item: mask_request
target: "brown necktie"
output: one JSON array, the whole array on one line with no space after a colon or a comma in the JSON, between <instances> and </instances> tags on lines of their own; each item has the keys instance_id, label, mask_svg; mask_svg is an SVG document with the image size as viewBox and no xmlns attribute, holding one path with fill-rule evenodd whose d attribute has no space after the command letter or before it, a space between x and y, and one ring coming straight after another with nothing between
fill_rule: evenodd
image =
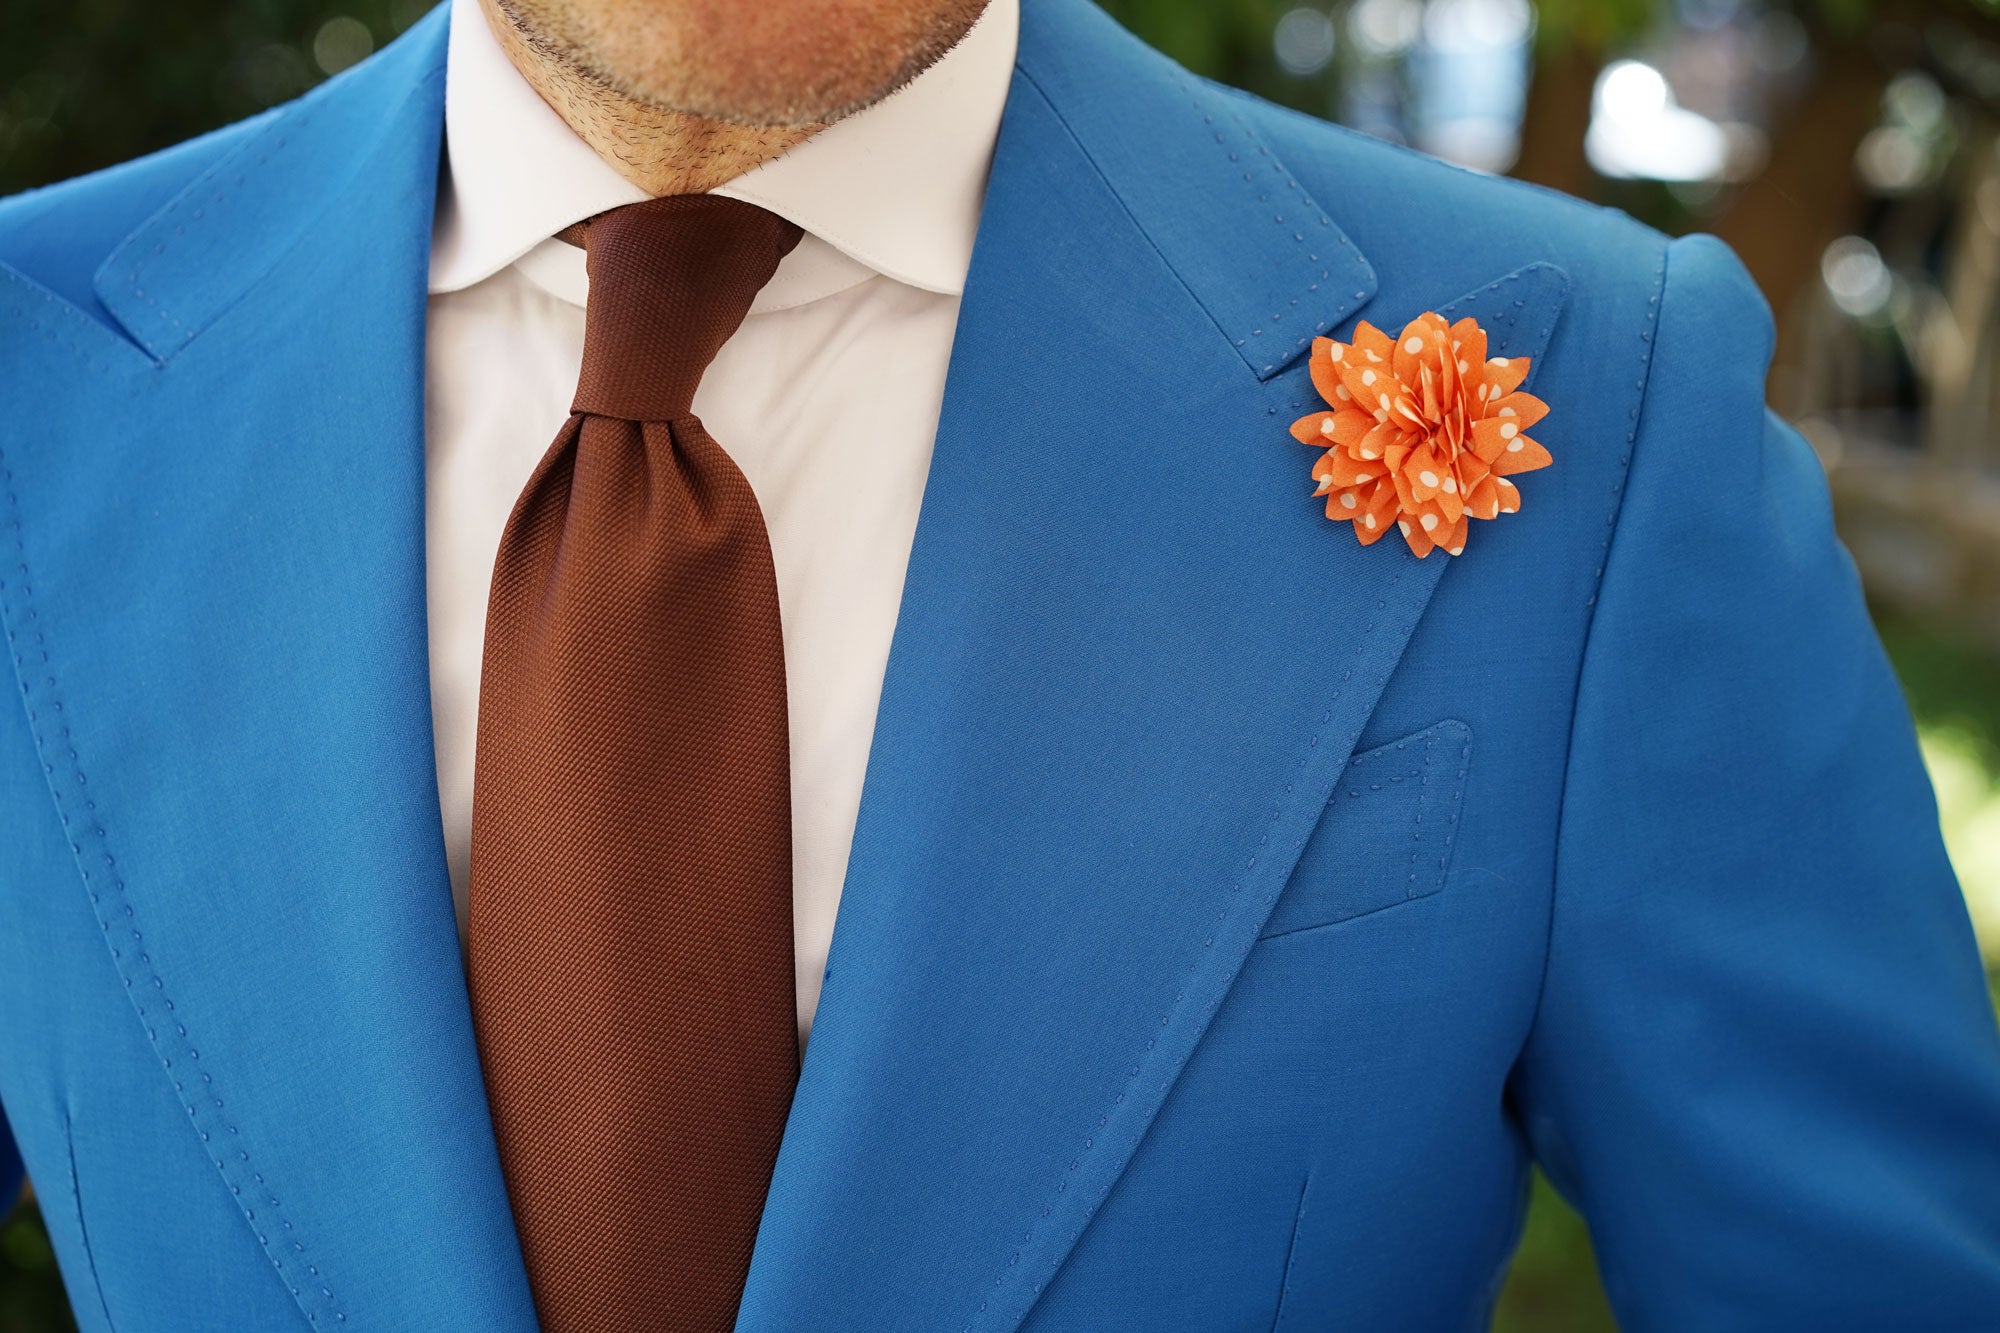
<instances>
[{"instance_id":1,"label":"brown necktie","mask_svg":"<svg viewBox=\"0 0 2000 1333\"><path fill-rule=\"evenodd\" d=\"M731 1329L799 1068L794 996L787 710L778 600L766 529L748 482L690 410L697 382L800 233L796 226L754 205L706 195L662 198L614 209L591 220L585 238L590 279L583 364L572 412L518 499L501 538L487 612L477 730L468 952L477 1040L506 1182L538 1313L546 1333L711 1333Z\"/></svg>"}]
</instances>

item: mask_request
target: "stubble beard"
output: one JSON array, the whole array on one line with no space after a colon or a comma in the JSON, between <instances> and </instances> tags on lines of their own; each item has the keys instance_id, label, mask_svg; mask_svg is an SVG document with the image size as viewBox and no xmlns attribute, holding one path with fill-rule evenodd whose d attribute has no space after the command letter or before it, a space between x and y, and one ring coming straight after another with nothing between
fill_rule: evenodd
<instances>
[{"instance_id":1,"label":"stubble beard","mask_svg":"<svg viewBox=\"0 0 2000 1333\"><path fill-rule=\"evenodd\" d=\"M580 34L588 30L571 0L491 0L515 35L537 58L562 71L566 79L607 106L621 103L661 117L680 117L751 130L808 130L824 127L888 98L942 58L964 37L985 7L986 0L950 0L921 27L886 73L858 81L851 76L830 77L813 86L801 86L798 80L776 79L789 95L777 96L764 89L741 88L730 92L701 88L692 69L673 77L643 81L617 69Z\"/></svg>"}]
</instances>

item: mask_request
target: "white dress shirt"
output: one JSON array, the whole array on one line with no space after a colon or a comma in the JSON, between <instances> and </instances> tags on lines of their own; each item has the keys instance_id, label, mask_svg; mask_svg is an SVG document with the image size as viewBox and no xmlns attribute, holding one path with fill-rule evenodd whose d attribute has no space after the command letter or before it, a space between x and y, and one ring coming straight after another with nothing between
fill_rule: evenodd
<instances>
[{"instance_id":1,"label":"white dress shirt","mask_svg":"<svg viewBox=\"0 0 2000 1333\"><path fill-rule=\"evenodd\" d=\"M881 686L927 472L962 291L1015 52L1019 0L996 0L955 50L899 92L714 191L770 208L806 231L702 379L693 408L749 480L766 519L776 570L786 661L791 752L797 1000L801 1043L810 1031L849 853ZM443 173L433 240L427 334L427 522L430 673L444 833L461 934L465 928L478 688L489 580L504 523L521 489L568 414L581 362L587 279L582 251L551 237L574 221L645 197L571 131L511 65L474 0L451 0Z\"/></svg>"}]
</instances>

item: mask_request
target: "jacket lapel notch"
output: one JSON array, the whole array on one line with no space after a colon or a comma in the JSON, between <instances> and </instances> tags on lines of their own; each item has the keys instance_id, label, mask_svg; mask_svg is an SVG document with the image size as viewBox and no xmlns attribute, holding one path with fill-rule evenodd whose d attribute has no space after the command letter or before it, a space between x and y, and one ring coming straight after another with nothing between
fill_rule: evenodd
<instances>
[{"instance_id":1,"label":"jacket lapel notch","mask_svg":"<svg viewBox=\"0 0 2000 1333\"><path fill-rule=\"evenodd\" d=\"M1376 272L1354 242L1236 111L1232 91L1193 75L1130 37L1100 10L1068 0L1027 0L1018 61L1021 74L1042 93L1146 236L1257 378L1268 381L1308 351L1313 337L1327 333L1369 302L1379 288Z\"/></svg>"},{"instance_id":2,"label":"jacket lapel notch","mask_svg":"<svg viewBox=\"0 0 2000 1333\"><path fill-rule=\"evenodd\" d=\"M1540 359L1569 296L1570 282L1567 272L1547 261L1535 261L1467 292L1438 310L1449 322L1470 315L1487 331L1490 354L1531 358L1530 382L1539 369Z\"/></svg>"},{"instance_id":3,"label":"jacket lapel notch","mask_svg":"<svg viewBox=\"0 0 2000 1333\"><path fill-rule=\"evenodd\" d=\"M284 261L309 235L325 209L356 185L377 190L393 174L379 171L375 156L384 149L408 148L391 137L412 123L414 104L441 98L446 7L439 5L374 60L364 61L262 118L262 125L194 179L132 233L99 267L92 282L98 299L136 345L159 363L171 359L241 300L255 283ZM421 185L434 190L434 176Z\"/></svg>"}]
</instances>

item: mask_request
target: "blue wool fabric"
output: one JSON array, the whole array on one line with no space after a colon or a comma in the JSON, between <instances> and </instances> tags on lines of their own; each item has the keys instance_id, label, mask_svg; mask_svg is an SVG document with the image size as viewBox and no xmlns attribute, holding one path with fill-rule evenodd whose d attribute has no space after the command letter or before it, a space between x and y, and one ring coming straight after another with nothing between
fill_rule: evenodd
<instances>
[{"instance_id":1,"label":"blue wool fabric","mask_svg":"<svg viewBox=\"0 0 2000 1333\"><path fill-rule=\"evenodd\" d=\"M2000 1324L2000 1041L1914 739L1806 442L1763 406L1771 313L1733 254L1710 236L1670 240L1617 212L1443 165L1196 79L1134 41L1084 0L1024 0L1021 46L970 273L821 1002L760 1227L737 1327L745 1333L1483 1328L1517 1236L1531 1161L1584 1209L1615 1309L1630 1329L1964 1330ZM0 598L10 698L0 710L0 1096L85 1329L531 1330L535 1323L480 1084L442 847L428 706L423 558L423 324L447 33L444 11L296 103L139 162L0 203ZM1309 340L1434 310L1477 317L1499 354L1529 357L1553 466L1521 476L1522 511L1475 525L1464 556L1422 559L1327 520L1289 423L1311 407Z\"/></svg>"}]
</instances>

